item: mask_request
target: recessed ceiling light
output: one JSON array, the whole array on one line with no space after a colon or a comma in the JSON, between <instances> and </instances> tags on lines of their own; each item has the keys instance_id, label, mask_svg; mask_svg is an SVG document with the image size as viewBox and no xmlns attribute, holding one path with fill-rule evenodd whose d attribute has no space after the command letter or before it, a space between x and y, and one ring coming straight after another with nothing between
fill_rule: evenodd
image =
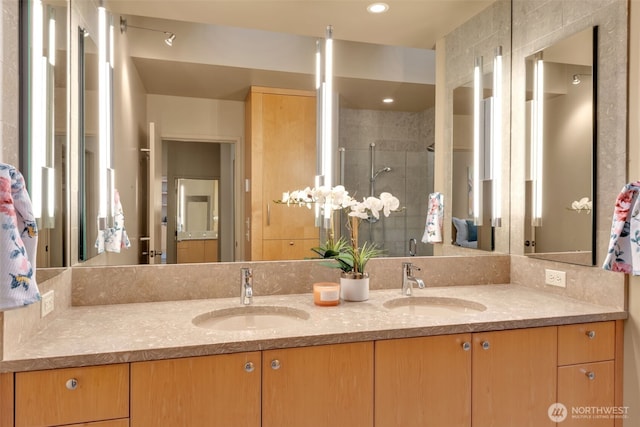
<instances>
[{"instance_id":1,"label":"recessed ceiling light","mask_svg":"<svg viewBox=\"0 0 640 427\"><path fill-rule=\"evenodd\" d=\"M384 13L384 12L388 11L389 7L389 5L385 3L377 2L379 3L373 3L367 6L367 11L374 14Z\"/></svg>"},{"instance_id":2,"label":"recessed ceiling light","mask_svg":"<svg viewBox=\"0 0 640 427\"><path fill-rule=\"evenodd\" d=\"M383 103L389 104L394 102L394 99L392 98L384 98L383 101Z\"/></svg>"}]
</instances>

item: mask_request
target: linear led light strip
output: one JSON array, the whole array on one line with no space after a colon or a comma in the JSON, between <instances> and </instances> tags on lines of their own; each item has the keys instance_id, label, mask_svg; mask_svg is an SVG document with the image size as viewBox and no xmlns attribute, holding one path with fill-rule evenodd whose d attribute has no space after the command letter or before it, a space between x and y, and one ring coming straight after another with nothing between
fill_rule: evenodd
<instances>
[{"instance_id":1,"label":"linear led light strip","mask_svg":"<svg viewBox=\"0 0 640 427\"><path fill-rule=\"evenodd\" d=\"M113 61L113 24L107 14L105 8L101 6L98 10L99 20L99 31L98 35L99 51L99 154L99 182L100 192L98 214L98 220L113 217L114 172L112 168L111 149L112 131L111 127L112 119L111 80Z\"/></svg>"},{"instance_id":2,"label":"linear led light strip","mask_svg":"<svg viewBox=\"0 0 640 427\"><path fill-rule=\"evenodd\" d=\"M315 183L316 187L323 185L331 188L333 185L333 126L333 50L332 27L327 25L325 35L324 50L322 51L319 41L316 45L316 88L318 92L319 106L319 110L321 113L318 136L318 139L321 143L321 149L318 150L318 155L319 161L317 167L317 174ZM332 210L331 201L327 200L324 209L323 215L325 222L330 219ZM316 221L321 217L320 206L316 206Z\"/></svg>"},{"instance_id":3,"label":"linear led light strip","mask_svg":"<svg viewBox=\"0 0 640 427\"><path fill-rule=\"evenodd\" d=\"M533 185L533 199L532 226L541 226L542 217L543 165L543 153L544 137L543 132L544 110L544 62L540 53L536 58L534 64L534 89L531 124L531 170Z\"/></svg>"},{"instance_id":4,"label":"linear led light strip","mask_svg":"<svg viewBox=\"0 0 640 427\"><path fill-rule=\"evenodd\" d=\"M481 135L480 122L482 95L482 57L475 58L474 75L473 100L474 113L473 120L473 135L474 153L473 176L473 213L475 225L482 225L482 219L480 199L481 198L480 177L481 155Z\"/></svg>"},{"instance_id":5,"label":"linear led light strip","mask_svg":"<svg viewBox=\"0 0 640 427\"><path fill-rule=\"evenodd\" d=\"M492 103L493 109L492 120L493 120L491 132L492 136L492 226L501 227L502 189L502 47L498 46L494 55L493 91L494 98Z\"/></svg>"}]
</instances>

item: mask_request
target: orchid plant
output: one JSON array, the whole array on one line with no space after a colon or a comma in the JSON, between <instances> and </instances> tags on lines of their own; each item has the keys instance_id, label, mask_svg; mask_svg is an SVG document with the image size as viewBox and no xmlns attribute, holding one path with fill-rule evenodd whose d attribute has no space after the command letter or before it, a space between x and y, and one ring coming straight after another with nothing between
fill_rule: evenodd
<instances>
[{"instance_id":1,"label":"orchid plant","mask_svg":"<svg viewBox=\"0 0 640 427\"><path fill-rule=\"evenodd\" d=\"M323 208L325 215L331 215L334 211L343 210L348 213L349 221L346 225L350 231L350 243L342 237L336 240L330 228L328 238L324 245L312 250L323 258L337 261L336 267L341 269L347 275L353 278L359 278L364 276L364 270L369 260L382 254L381 250L374 244L366 242L359 246L358 241L358 228L362 220L380 219L381 212L386 218L393 212L401 210L399 200L391 194L386 192L381 193L380 197L366 197L359 201L349 195L344 186L340 185L332 188L323 186L316 188L310 188L284 193L282 200L276 202L290 205L305 206L310 208L314 205L319 205Z\"/></svg>"}]
</instances>

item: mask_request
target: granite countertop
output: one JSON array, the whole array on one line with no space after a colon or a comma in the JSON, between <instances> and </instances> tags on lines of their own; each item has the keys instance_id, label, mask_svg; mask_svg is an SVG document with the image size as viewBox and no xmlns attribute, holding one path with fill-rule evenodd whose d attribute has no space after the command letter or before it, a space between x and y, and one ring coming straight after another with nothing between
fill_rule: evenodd
<instances>
[{"instance_id":1,"label":"granite countertop","mask_svg":"<svg viewBox=\"0 0 640 427\"><path fill-rule=\"evenodd\" d=\"M0 365L0 371L7 372L106 364L315 345L469 332L474 332L622 319L627 317L627 312L613 307L597 305L516 285L477 285L414 289L414 297L460 298L487 306L485 311L454 312L435 315L422 315L384 307L385 302L395 298L404 298L399 290L372 291L367 302L342 302L339 306L323 307L314 305L312 294L279 295L254 297L252 307L276 306L302 310L310 315L306 320L292 320L284 326L274 329L223 331L196 326L191 320L196 316L216 310L240 306L238 298L73 307L63 312L44 329L11 354L6 354Z\"/></svg>"}]
</instances>

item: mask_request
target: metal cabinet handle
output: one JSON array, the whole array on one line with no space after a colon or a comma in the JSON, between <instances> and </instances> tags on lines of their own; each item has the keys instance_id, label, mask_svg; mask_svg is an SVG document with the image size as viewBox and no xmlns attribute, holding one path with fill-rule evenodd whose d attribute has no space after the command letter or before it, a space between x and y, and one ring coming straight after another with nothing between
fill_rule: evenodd
<instances>
[{"instance_id":1,"label":"metal cabinet handle","mask_svg":"<svg viewBox=\"0 0 640 427\"><path fill-rule=\"evenodd\" d=\"M267 226L270 226L271 218L271 212L270 203L268 203L267 206Z\"/></svg>"},{"instance_id":2,"label":"metal cabinet handle","mask_svg":"<svg viewBox=\"0 0 640 427\"><path fill-rule=\"evenodd\" d=\"M595 376L595 372L591 371L587 371L585 374L588 379L591 380L595 380L596 374Z\"/></svg>"},{"instance_id":3,"label":"metal cabinet handle","mask_svg":"<svg viewBox=\"0 0 640 427\"><path fill-rule=\"evenodd\" d=\"M294 246L294 242L292 241L291 240L288 244L290 245L288 246Z\"/></svg>"},{"instance_id":4,"label":"metal cabinet handle","mask_svg":"<svg viewBox=\"0 0 640 427\"><path fill-rule=\"evenodd\" d=\"M464 342L462 345L462 349L465 351L469 351L471 348L471 344L468 342Z\"/></svg>"},{"instance_id":5,"label":"metal cabinet handle","mask_svg":"<svg viewBox=\"0 0 640 427\"><path fill-rule=\"evenodd\" d=\"M596 332L594 330L590 330L586 332L586 336L590 339L594 339L596 336Z\"/></svg>"},{"instance_id":6,"label":"metal cabinet handle","mask_svg":"<svg viewBox=\"0 0 640 427\"><path fill-rule=\"evenodd\" d=\"M255 370L255 366L254 366L253 362L246 362L244 366L244 370L249 373L253 372Z\"/></svg>"},{"instance_id":7,"label":"metal cabinet handle","mask_svg":"<svg viewBox=\"0 0 640 427\"><path fill-rule=\"evenodd\" d=\"M65 384L66 388L69 390L76 390L78 386L78 380L74 378L70 378L72 379L67 380Z\"/></svg>"},{"instance_id":8,"label":"metal cabinet handle","mask_svg":"<svg viewBox=\"0 0 640 427\"><path fill-rule=\"evenodd\" d=\"M275 359L271 361L271 368L274 370L276 370L280 369L281 365L280 361L276 359Z\"/></svg>"},{"instance_id":9,"label":"metal cabinet handle","mask_svg":"<svg viewBox=\"0 0 640 427\"><path fill-rule=\"evenodd\" d=\"M483 341L481 344L483 350L486 350L490 349L490 343L487 341Z\"/></svg>"}]
</instances>

